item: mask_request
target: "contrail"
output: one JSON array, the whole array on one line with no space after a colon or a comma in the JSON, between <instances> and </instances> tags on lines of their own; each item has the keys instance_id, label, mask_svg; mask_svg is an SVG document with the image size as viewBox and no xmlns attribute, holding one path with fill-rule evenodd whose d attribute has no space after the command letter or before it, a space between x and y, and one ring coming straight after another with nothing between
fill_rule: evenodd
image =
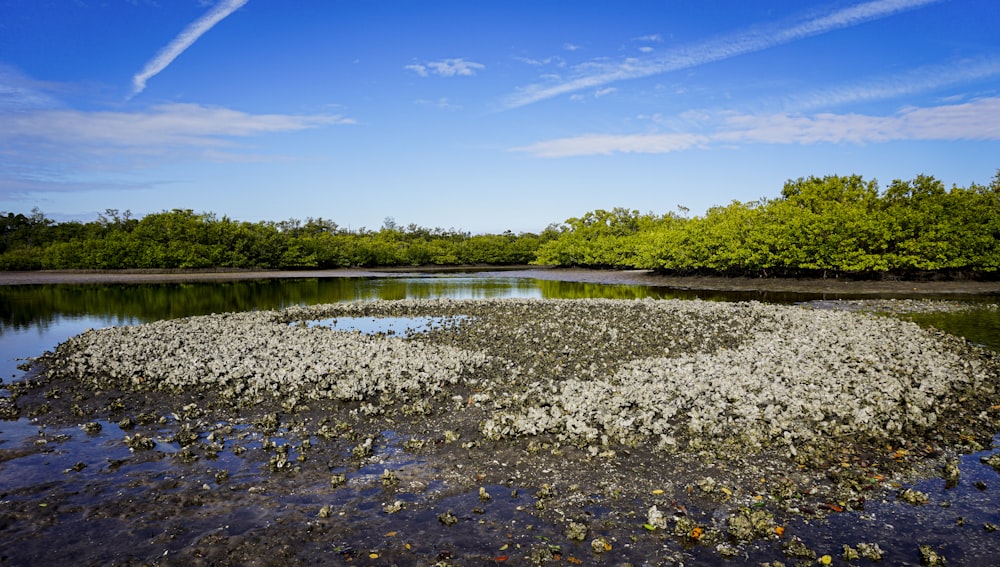
<instances>
[{"instance_id":1,"label":"contrail","mask_svg":"<svg viewBox=\"0 0 1000 567\"><path fill-rule=\"evenodd\" d=\"M141 93L145 88L148 80L162 71L176 58L188 48L205 33L230 14L246 4L248 0L222 0L210 11L200 18L189 25L167 45L157 53L155 57L148 61L142 71L133 76L133 90L129 98Z\"/></svg>"},{"instance_id":2,"label":"contrail","mask_svg":"<svg viewBox=\"0 0 1000 567\"><path fill-rule=\"evenodd\" d=\"M872 0L832 12L782 29L764 28L753 29L686 47L675 49L660 57L646 60L632 59L600 67L597 72L581 76L553 85L536 84L528 86L506 100L505 108L517 108L567 93L595 87L622 80L645 77L693 67L769 48L889 16L935 3L941 0Z\"/></svg>"}]
</instances>

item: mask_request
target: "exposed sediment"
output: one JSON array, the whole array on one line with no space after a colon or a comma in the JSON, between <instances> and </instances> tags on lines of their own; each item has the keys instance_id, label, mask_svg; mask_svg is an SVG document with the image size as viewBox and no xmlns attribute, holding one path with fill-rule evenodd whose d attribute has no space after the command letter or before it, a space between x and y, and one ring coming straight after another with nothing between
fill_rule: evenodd
<instances>
[{"instance_id":1,"label":"exposed sediment","mask_svg":"<svg viewBox=\"0 0 1000 567\"><path fill-rule=\"evenodd\" d=\"M778 446L794 457L800 445L825 445L839 439L878 440L925 436L970 398L995 400L1000 381L995 355L954 338L893 319L862 314L751 303L734 304L692 301L411 300L296 307L281 311L214 315L85 332L60 346L47 360L50 376L70 377L102 389L181 391L210 390L237 405L274 401L289 409L316 399L355 401L391 408L440 396L469 395L468 411L481 421L481 433L488 441L547 433L574 444L651 444L666 451L725 447L728 451L753 452ZM308 327L307 320L357 316L442 316L437 329L409 338Z\"/></svg>"},{"instance_id":2,"label":"exposed sediment","mask_svg":"<svg viewBox=\"0 0 1000 567\"><path fill-rule=\"evenodd\" d=\"M262 453L268 474L319 478L334 491L366 481L389 493L373 513L396 519L444 498L425 488L436 481L472 495L480 514L503 499L565 531L567 540L592 544L595 555L626 542L639 546L635 530L734 553L750 539L781 539L788 518L862 508L891 476L926 458L938 459L982 448L1000 427L1000 361L995 353L954 337L896 319L851 311L747 303L659 300L442 300L357 302L186 318L135 326L86 331L36 361L40 373L10 400L33 388L37 404L57 408L77 401L80 425L107 414L116 421L134 414L138 426L125 442L145 441L160 430L142 428L154 406L176 398L172 418L160 418L160 427L171 428L179 459L247 446ZM353 317L435 317L433 329L411 335L367 334L309 325L314 320ZM261 431L260 447L237 439L226 417ZM405 469L386 455L403 450L421 462ZM521 558L530 564L551 550L524 547ZM531 489L535 506L519 505L518 488ZM598 504L606 510L599 524L585 510ZM509 500L495 488L484 499L485 487L508 486ZM324 522L337 515L317 508Z\"/></svg>"}]
</instances>

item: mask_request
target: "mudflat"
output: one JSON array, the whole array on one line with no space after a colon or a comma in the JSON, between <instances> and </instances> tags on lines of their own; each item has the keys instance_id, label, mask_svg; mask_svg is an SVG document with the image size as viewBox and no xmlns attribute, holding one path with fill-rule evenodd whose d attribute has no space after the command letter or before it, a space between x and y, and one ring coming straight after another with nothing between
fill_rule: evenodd
<instances>
[{"instance_id":1,"label":"mudflat","mask_svg":"<svg viewBox=\"0 0 1000 567\"><path fill-rule=\"evenodd\" d=\"M550 564L717 564L739 558L755 562L831 562L834 555L902 566L939 553L958 563L978 564L995 549L996 520L969 507L991 488L1000 463L983 453L1000 425L1000 361L995 353L949 336L887 317L793 306L677 300L440 300L354 302L194 317L87 331L33 362L25 381L8 385L10 396L0 399L5 428L25 430L21 441L0 447L0 524L6 531L0 555L16 564L75 561L97 564ZM350 318L433 317L435 328L412 335L332 330L312 323ZM893 524L931 526L931 532L897 535ZM941 515L956 498L962 524Z\"/></svg>"}]
</instances>

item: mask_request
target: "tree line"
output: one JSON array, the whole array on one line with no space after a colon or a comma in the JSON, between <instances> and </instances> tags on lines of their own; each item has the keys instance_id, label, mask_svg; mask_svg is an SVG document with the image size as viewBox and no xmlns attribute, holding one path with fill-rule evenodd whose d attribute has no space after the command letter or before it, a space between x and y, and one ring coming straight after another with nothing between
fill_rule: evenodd
<instances>
[{"instance_id":1,"label":"tree line","mask_svg":"<svg viewBox=\"0 0 1000 567\"><path fill-rule=\"evenodd\" d=\"M895 180L881 192L877 183L855 175L800 178L786 182L779 197L710 208L704 216L689 218L676 213L657 214L619 208L590 212L579 218L570 218L558 228L558 236L540 245L535 262L541 264L652 269L676 273L721 273L733 275L787 276L808 275L895 273L906 275L927 272L995 274L1000 268L1000 171L989 184L947 188L932 176L920 175L909 181Z\"/></svg>"},{"instance_id":2,"label":"tree line","mask_svg":"<svg viewBox=\"0 0 1000 567\"><path fill-rule=\"evenodd\" d=\"M428 229L412 224L401 228L389 217L380 230L348 230L325 218L251 223L185 209L159 212L136 220L129 212L109 209L92 222L53 222L36 208L30 214L0 213L0 270L253 268L284 269L433 265L492 265L531 264L578 267L651 269L674 273L711 273L768 276L937 272L995 274L1000 270L1000 170L989 184L947 188L936 178L922 174L911 180L895 180L881 191L878 184L856 175L800 178L786 182L779 197L713 207L702 216L687 217L685 209L661 214L619 208L593 211L535 233L472 234L452 229Z\"/></svg>"},{"instance_id":3,"label":"tree line","mask_svg":"<svg viewBox=\"0 0 1000 567\"><path fill-rule=\"evenodd\" d=\"M475 235L450 229L428 229L413 225L399 227L390 217L380 230L349 230L323 218L251 223L185 209L165 211L136 219L127 211L108 210L95 221L55 223L35 208L30 215L8 213L0 216L0 270L79 269L190 269L233 268L291 269L425 265L526 264L533 260L543 237L528 233L511 233Z\"/></svg>"}]
</instances>

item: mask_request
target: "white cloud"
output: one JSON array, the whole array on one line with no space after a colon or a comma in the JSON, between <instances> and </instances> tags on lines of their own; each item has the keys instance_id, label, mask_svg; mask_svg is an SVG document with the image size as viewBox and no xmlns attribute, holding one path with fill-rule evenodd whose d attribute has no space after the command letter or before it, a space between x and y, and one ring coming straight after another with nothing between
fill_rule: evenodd
<instances>
[{"instance_id":1,"label":"white cloud","mask_svg":"<svg viewBox=\"0 0 1000 567\"><path fill-rule=\"evenodd\" d=\"M162 71L204 34L222 20L238 9L246 4L248 0L221 0L213 9L189 25L167 45L157 53L155 57L146 63L145 67L133 77L133 87L132 96L139 94L145 89L147 81Z\"/></svg>"},{"instance_id":2,"label":"white cloud","mask_svg":"<svg viewBox=\"0 0 1000 567\"><path fill-rule=\"evenodd\" d=\"M758 116L748 115L735 115L728 118L725 124L730 128L711 135L713 141L743 143L792 144L806 145L820 143L848 143L859 144L881 142L904 138L904 134L899 129L899 117L885 117L854 114L842 114L822 113L811 116L780 114L771 114Z\"/></svg>"},{"instance_id":3,"label":"white cloud","mask_svg":"<svg viewBox=\"0 0 1000 567\"><path fill-rule=\"evenodd\" d=\"M416 72L419 76L423 77L427 77L428 75L427 67L423 65L419 64L413 64L403 67L406 69Z\"/></svg>"},{"instance_id":4,"label":"white cloud","mask_svg":"<svg viewBox=\"0 0 1000 567\"><path fill-rule=\"evenodd\" d=\"M568 42L563 44L563 49L567 51L576 51L582 48L582 47L576 44L570 43Z\"/></svg>"},{"instance_id":5,"label":"white cloud","mask_svg":"<svg viewBox=\"0 0 1000 567\"><path fill-rule=\"evenodd\" d=\"M336 115L307 115L251 114L230 109L192 104L165 104L138 112L101 111L92 112L64 109L24 110L0 113L0 194L17 194L40 191L86 190L90 187L79 176L99 170L105 177L109 174L127 175L139 168L162 165L172 160L193 159L216 162L282 160L286 157L260 153L239 141L262 135L298 131L332 125L355 123L352 119Z\"/></svg>"},{"instance_id":6,"label":"white cloud","mask_svg":"<svg viewBox=\"0 0 1000 567\"><path fill-rule=\"evenodd\" d=\"M587 134L580 136L543 141L524 147L512 148L512 151L525 152L540 157L565 157L591 155L610 155L616 153L668 153L688 149L705 144L710 140L706 136L694 134L635 134L631 135Z\"/></svg>"},{"instance_id":7,"label":"white cloud","mask_svg":"<svg viewBox=\"0 0 1000 567\"><path fill-rule=\"evenodd\" d=\"M404 68L415 72L422 77L426 77L431 74L435 74L442 77L463 76L473 76L478 71L485 69L485 65L475 62L465 60L461 58L451 58L443 60L430 62L422 64L413 64L405 66Z\"/></svg>"},{"instance_id":8,"label":"white cloud","mask_svg":"<svg viewBox=\"0 0 1000 567\"><path fill-rule=\"evenodd\" d=\"M414 102L419 105L432 107L444 110L454 110L461 109L461 106L451 103L447 97L442 97L436 100L418 99Z\"/></svg>"},{"instance_id":9,"label":"white cloud","mask_svg":"<svg viewBox=\"0 0 1000 567\"><path fill-rule=\"evenodd\" d=\"M600 89L594 92L594 96L598 98L616 92L618 89L614 87L608 87Z\"/></svg>"},{"instance_id":10,"label":"white cloud","mask_svg":"<svg viewBox=\"0 0 1000 567\"><path fill-rule=\"evenodd\" d=\"M252 136L269 133L294 131L328 125L353 123L353 120L335 115L306 115L250 114L226 108L174 103L155 106L144 112L118 112L114 111L86 112L75 110L46 110L7 114L3 118L4 128L0 130L0 140L42 140L63 145L84 144L109 144L120 147L149 147L190 145L199 146L224 145L227 138Z\"/></svg>"},{"instance_id":11,"label":"white cloud","mask_svg":"<svg viewBox=\"0 0 1000 567\"><path fill-rule=\"evenodd\" d=\"M563 67L566 65L566 61L562 58L558 56L554 56L543 59L536 59L518 56L513 59L532 66L540 66L555 65L559 67Z\"/></svg>"},{"instance_id":12,"label":"white cloud","mask_svg":"<svg viewBox=\"0 0 1000 567\"><path fill-rule=\"evenodd\" d=\"M506 99L505 107L516 108L572 92L597 87L617 81L645 77L693 67L766 49L798 40L882 18L937 2L942 0L870 0L862 3L781 27L759 27L695 44L668 50L657 56L650 56L644 59L629 59L613 62L592 62L581 68L577 76L561 82L528 85Z\"/></svg>"},{"instance_id":13,"label":"white cloud","mask_svg":"<svg viewBox=\"0 0 1000 567\"><path fill-rule=\"evenodd\" d=\"M1000 140L1000 98L993 97L958 104L919 108L910 107L890 116L822 113L809 116L783 113L759 115L731 114L724 116L720 127L713 132L703 133L643 134L617 135L591 134L550 140L512 149L541 157L560 157L625 153L641 153L660 154L719 144L762 143L771 144L795 144L840 143L861 144L906 141Z\"/></svg>"},{"instance_id":14,"label":"white cloud","mask_svg":"<svg viewBox=\"0 0 1000 567\"><path fill-rule=\"evenodd\" d=\"M53 85L32 79L27 76L14 67L0 63L0 112L42 108L50 108L59 105L58 101L44 92L51 89Z\"/></svg>"},{"instance_id":15,"label":"white cloud","mask_svg":"<svg viewBox=\"0 0 1000 567\"><path fill-rule=\"evenodd\" d=\"M788 106L800 110L834 106L862 101L885 100L916 93L924 92L993 77L1000 75L1000 58L993 57L971 60L957 61L946 64L926 66L874 80L862 82L847 86L828 88L793 96L788 99Z\"/></svg>"}]
</instances>

